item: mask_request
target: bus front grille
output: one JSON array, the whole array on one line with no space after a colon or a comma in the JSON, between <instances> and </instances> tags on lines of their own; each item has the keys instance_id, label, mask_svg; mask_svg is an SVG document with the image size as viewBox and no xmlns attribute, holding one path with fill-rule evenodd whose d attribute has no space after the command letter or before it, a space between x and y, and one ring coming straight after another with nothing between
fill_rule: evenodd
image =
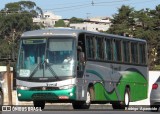
<instances>
[{"instance_id":1,"label":"bus front grille","mask_svg":"<svg viewBox=\"0 0 160 114\"><path fill-rule=\"evenodd\" d=\"M46 91L59 90L59 88L57 87L33 87L29 89L32 91Z\"/></svg>"},{"instance_id":2,"label":"bus front grille","mask_svg":"<svg viewBox=\"0 0 160 114\"><path fill-rule=\"evenodd\" d=\"M32 99L35 100L53 100L58 99L58 96L52 93L36 93L32 95Z\"/></svg>"}]
</instances>

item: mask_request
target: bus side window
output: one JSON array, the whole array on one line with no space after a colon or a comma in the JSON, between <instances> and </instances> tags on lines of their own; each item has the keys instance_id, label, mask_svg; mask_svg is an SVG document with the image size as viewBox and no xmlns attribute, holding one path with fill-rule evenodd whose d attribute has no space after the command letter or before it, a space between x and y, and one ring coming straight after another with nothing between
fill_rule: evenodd
<instances>
[{"instance_id":1,"label":"bus side window","mask_svg":"<svg viewBox=\"0 0 160 114\"><path fill-rule=\"evenodd\" d=\"M111 39L105 39L105 45L104 43L105 52L105 56L104 54L105 60L112 60L112 50Z\"/></svg>"},{"instance_id":2,"label":"bus side window","mask_svg":"<svg viewBox=\"0 0 160 114\"><path fill-rule=\"evenodd\" d=\"M113 60L116 61L121 61L121 41L119 40L113 40Z\"/></svg>"},{"instance_id":3,"label":"bus side window","mask_svg":"<svg viewBox=\"0 0 160 114\"><path fill-rule=\"evenodd\" d=\"M123 60L124 62L128 62L129 64L130 60L130 50L129 46L130 48L129 43L128 41L123 41L123 47L122 45L123 49Z\"/></svg>"},{"instance_id":4,"label":"bus side window","mask_svg":"<svg viewBox=\"0 0 160 114\"><path fill-rule=\"evenodd\" d=\"M86 36L86 46L87 46L86 50L87 54L87 58L93 59L94 57L94 51L93 44L93 40L92 36Z\"/></svg>"},{"instance_id":5,"label":"bus side window","mask_svg":"<svg viewBox=\"0 0 160 114\"><path fill-rule=\"evenodd\" d=\"M139 44L139 63L142 64L146 64L146 57L145 44Z\"/></svg>"},{"instance_id":6,"label":"bus side window","mask_svg":"<svg viewBox=\"0 0 160 114\"><path fill-rule=\"evenodd\" d=\"M138 63L138 49L137 44L139 44L135 42L131 42L131 62L134 63Z\"/></svg>"},{"instance_id":7,"label":"bus side window","mask_svg":"<svg viewBox=\"0 0 160 114\"><path fill-rule=\"evenodd\" d=\"M103 37L96 37L95 42L96 40L96 59L100 59L103 60L104 58L104 56L103 51L104 53L103 46Z\"/></svg>"},{"instance_id":8,"label":"bus side window","mask_svg":"<svg viewBox=\"0 0 160 114\"><path fill-rule=\"evenodd\" d=\"M117 61L117 49L115 39L113 42L113 60L116 61Z\"/></svg>"}]
</instances>

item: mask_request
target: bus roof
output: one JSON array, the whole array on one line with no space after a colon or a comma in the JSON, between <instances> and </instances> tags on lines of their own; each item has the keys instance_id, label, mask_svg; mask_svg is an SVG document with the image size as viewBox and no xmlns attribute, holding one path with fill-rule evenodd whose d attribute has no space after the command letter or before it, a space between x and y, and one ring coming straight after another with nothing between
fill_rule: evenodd
<instances>
[{"instance_id":1,"label":"bus roof","mask_svg":"<svg viewBox=\"0 0 160 114\"><path fill-rule=\"evenodd\" d=\"M136 38L127 37L123 36L110 34L105 33L95 32L83 30L74 29L70 28L50 28L46 29L42 29L30 31L25 32L22 34L22 38L32 37L41 36L65 36L63 35L72 36L78 36L78 35L83 33L88 34L103 36L114 38L127 39L125 40L136 41L145 42L147 41L142 39Z\"/></svg>"}]
</instances>

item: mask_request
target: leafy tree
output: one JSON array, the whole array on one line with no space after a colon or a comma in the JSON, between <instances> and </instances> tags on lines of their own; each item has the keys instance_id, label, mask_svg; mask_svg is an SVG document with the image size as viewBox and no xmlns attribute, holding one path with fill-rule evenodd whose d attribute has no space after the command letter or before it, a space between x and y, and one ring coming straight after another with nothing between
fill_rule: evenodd
<instances>
[{"instance_id":1,"label":"leafy tree","mask_svg":"<svg viewBox=\"0 0 160 114\"><path fill-rule=\"evenodd\" d=\"M62 19L58 20L55 24L54 27L66 27L66 26L63 20Z\"/></svg>"},{"instance_id":2,"label":"leafy tree","mask_svg":"<svg viewBox=\"0 0 160 114\"><path fill-rule=\"evenodd\" d=\"M33 19L32 18L37 16L39 14L43 15L41 8L37 7L35 3L30 1L21 1L19 2L9 3L5 5L5 8L0 11L0 39L1 43L0 50L1 55L10 55L12 51L17 49L18 48L16 44L18 43L18 39L19 39L21 34L25 31L34 30L34 29L38 29L41 27L33 23ZM14 49L13 47L14 45Z\"/></svg>"},{"instance_id":3,"label":"leafy tree","mask_svg":"<svg viewBox=\"0 0 160 114\"><path fill-rule=\"evenodd\" d=\"M160 13L160 5L156 6L156 8L152 10L147 8L142 10L136 11L128 6L124 6L124 4L122 7L118 9L118 13L114 15L112 20L113 26L112 24L111 28L106 32L114 34L124 35L124 33L127 33L128 36L139 38L147 40L148 46L148 51L149 63L150 69L154 69L154 65L156 64L160 64L160 58L159 60L160 52Z\"/></svg>"},{"instance_id":4,"label":"leafy tree","mask_svg":"<svg viewBox=\"0 0 160 114\"><path fill-rule=\"evenodd\" d=\"M129 7L130 6L127 6L123 5L122 7L118 9L118 14L113 15L113 19L111 20L113 24L109 30L108 31L109 33L122 35L126 33L129 34L131 33L130 27L131 29L134 22L133 18L132 17L134 9Z\"/></svg>"},{"instance_id":5,"label":"leafy tree","mask_svg":"<svg viewBox=\"0 0 160 114\"><path fill-rule=\"evenodd\" d=\"M157 57L156 64L159 65L160 63L160 4L158 5L157 5L155 9L151 11L151 16L153 16L154 22L153 20L154 24L154 30L156 33L156 40L155 38L156 45Z\"/></svg>"},{"instance_id":6,"label":"leafy tree","mask_svg":"<svg viewBox=\"0 0 160 114\"><path fill-rule=\"evenodd\" d=\"M43 12L41 8L37 6L36 6L35 2L29 1L20 1L18 2L10 3L6 4L4 9L1 11L4 11L8 13L16 13L14 12L21 13L25 13L30 12L28 13L32 14L33 17L35 17L39 14L42 14L43 16Z\"/></svg>"},{"instance_id":7,"label":"leafy tree","mask_svg":"<svg viewBox=\"0 0 160 114\"><path fill-rule=\"evenodd\" d=\"M74 17L73 16L70 20L70 23L83 23L83 19Z\"/></svg>"},{"instance_id":8,"label":"leafy tree","mask_svg":"<svg viewBox=\"0 0 160 114\"><path fill-rule=\"evenodd\" d=\"M155 65L160 63L160 58L159 60L157 55L160 55L160 51L157 50L160 50L160 42L158 42L159 40L159 30L157 30L155 29L159 26L157 22L159 21L160 23L160 18L157 17L157 11L156 9L152 10L148 9L143 10L145 9L141 10L137 12L136 12L135 16L141 24L141 26L140 27L136 27L135 32L135 37L143 38L143 39L147 40L148 44L148 50L149 56L148 54L149 59L149 63L150 69L154 69L154 67Z\"/></svg>"}]
</instances>

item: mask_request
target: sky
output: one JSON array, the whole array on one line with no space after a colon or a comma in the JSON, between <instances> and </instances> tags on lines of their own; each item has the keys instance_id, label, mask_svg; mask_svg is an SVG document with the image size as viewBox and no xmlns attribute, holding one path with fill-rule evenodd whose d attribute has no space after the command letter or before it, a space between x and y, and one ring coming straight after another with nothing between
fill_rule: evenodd
<instances>
[{"instance_id":1,"label":"sky","mask_svg":"<svg viewBox=\"0 0 160 114\"><path fill-rule=\"evenodd\" d=\"M160 4L160 0L29 0L35 2L37 6L39 6L44 12L46 11L50 11L57 15L63 16L61 17L64 18L68 18L68 19L72 17L82 18L87 19L85 18L98 17L111 17L115 14L118 13L118 8L119 8L123 5L128 5L136 10L139 10L147 8L154 9L155 9L156 6ZM7 3L21 1L19 0L0 0L0 9L3 9Z\"/></svg>"}]
</instances>

